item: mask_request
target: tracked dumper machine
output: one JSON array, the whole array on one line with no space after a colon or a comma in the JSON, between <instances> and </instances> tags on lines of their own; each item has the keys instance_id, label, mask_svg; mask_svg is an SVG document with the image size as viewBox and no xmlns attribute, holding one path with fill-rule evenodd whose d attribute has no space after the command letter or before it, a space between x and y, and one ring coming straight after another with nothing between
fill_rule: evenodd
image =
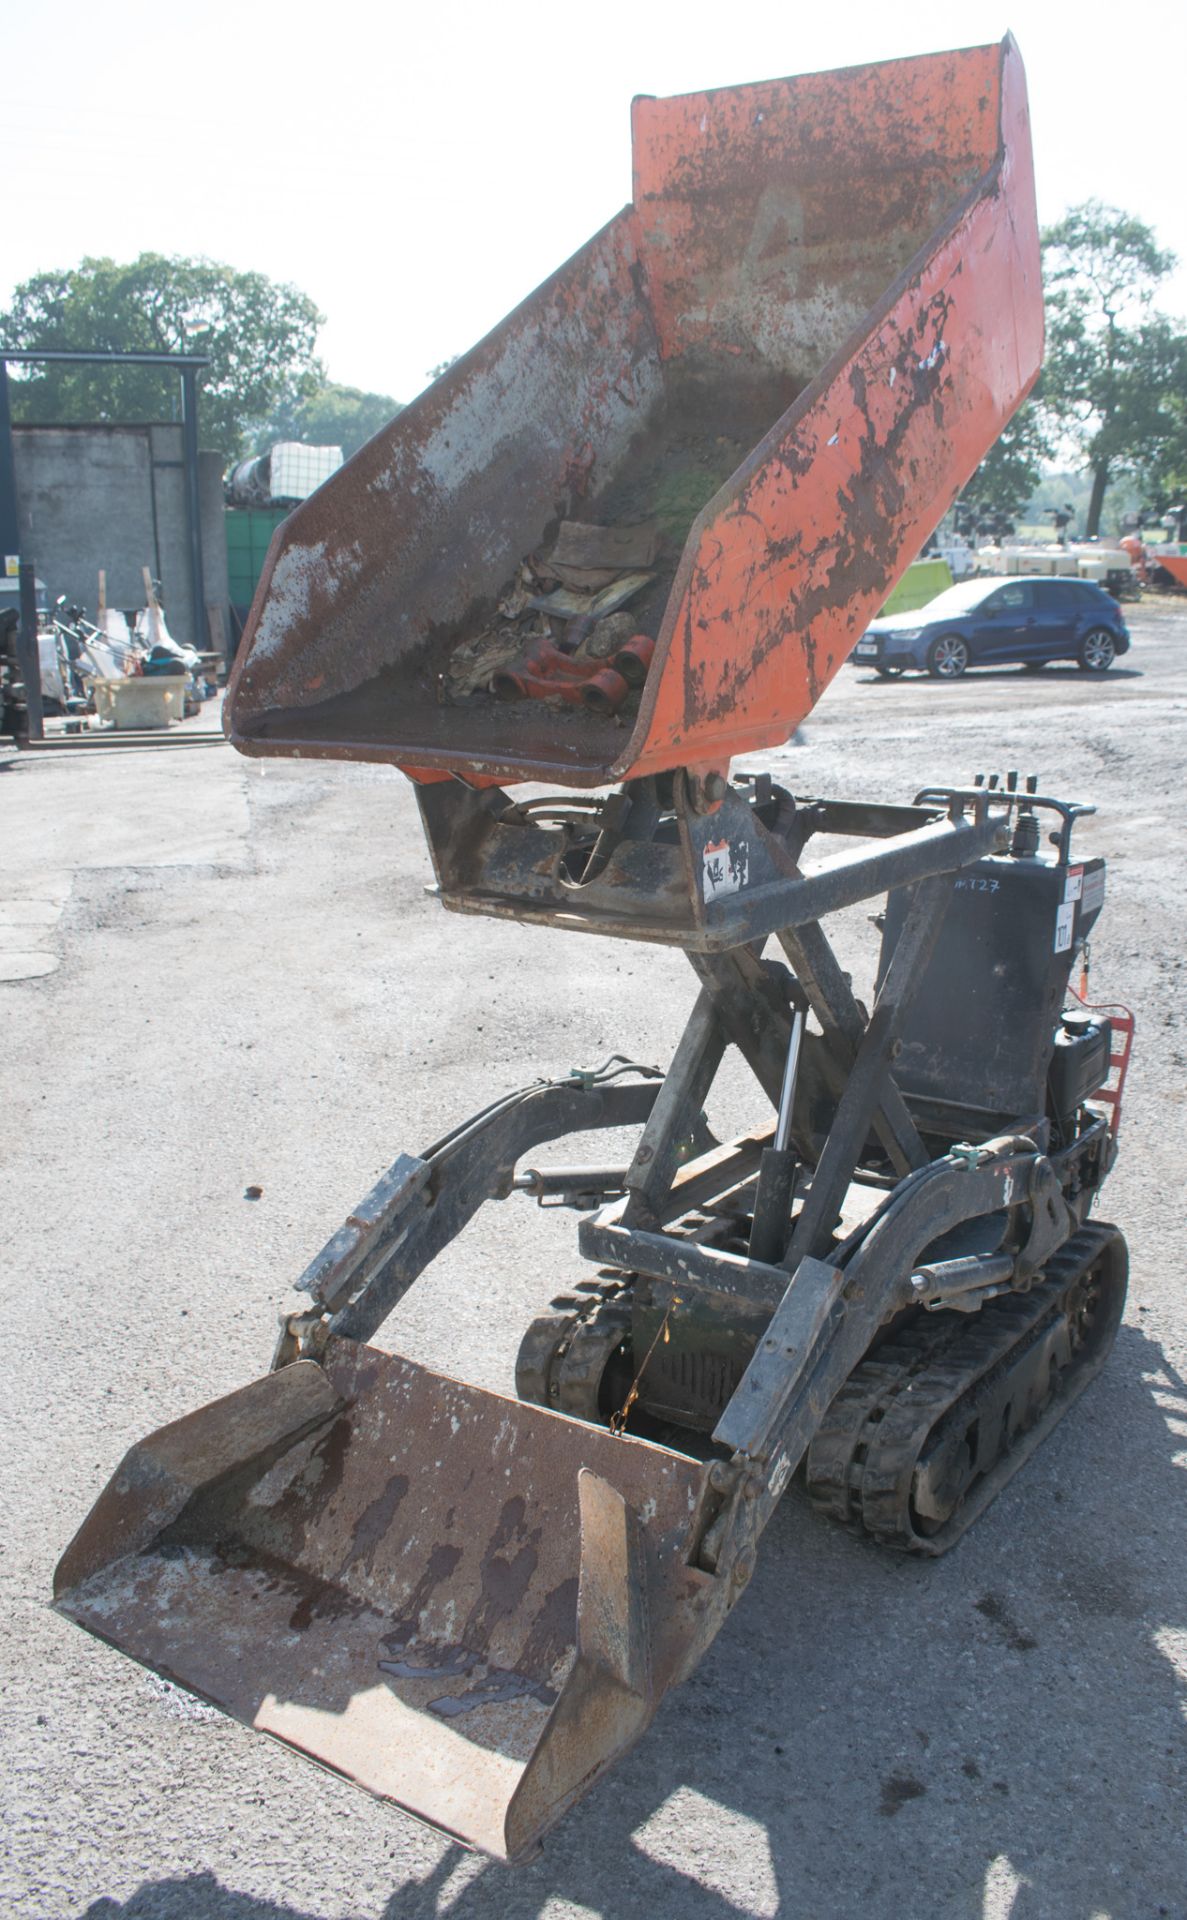
<instances>
[{"instance_id":1,"label":"tracked dumper machine","mask_svg":"<svg viewBox=\"0 0 1187 1920\"><path fill-rule=\"evenodd\" d=\"M1038 375L1042 345L1041 287L1023 70L1012 40L1000 46L634 104L634 202L290 517L276 534L227 700L231 738L244 753L387 761L413 779L444 908L683 949L695 977L690 1017L666 1075L621 1058L508 1094L420 1153L402 1153L299 1281L308 1306L285 1320L272 1372L134 1446L59 1564L56 1606L139 1661L454 1836L515 1860L644 1733L665 1693L698 1662L750 1580L762 1532L797 1471L820 1513L894 1549L936 1555L955 1542L1101 1367L1124 1305L1126 1244L1090 1213L1115 1155L1124 1024L1068 1003L1069 980L1104 900L1104 863L1072 854L1078 807L1013 778L925 788L906 804L795 796L766 772L730 776L733 755L785 744ZM571 1206L591 1278L523 1334L513 1399L440 1376L376 1343L402 1296L483 1204ZM829 914L886 896L868 1013L822 928ZM768 1118L743 1137L718 1141L703 1111L728 1049L753 1070ZM629 1129L613 1166L540 1151L570 1135Z\"/></svg>"}]
</instances>

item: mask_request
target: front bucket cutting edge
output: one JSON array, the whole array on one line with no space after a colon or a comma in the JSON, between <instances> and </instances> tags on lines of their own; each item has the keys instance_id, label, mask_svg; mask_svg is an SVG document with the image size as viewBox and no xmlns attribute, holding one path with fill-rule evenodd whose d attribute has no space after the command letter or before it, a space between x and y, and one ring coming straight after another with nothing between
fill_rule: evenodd
<instances>
[{"instance_id":1,"label":"front bucket cutting edge","mask_svg":"<svg viewBox=\"0 0 1187 1920\"><path fill-rule=\"evenodd\" d=\"M706 1468L678 1454L441 1377L400 1358L336 1339L321 1365L300 1361L158 1431L129 1453L61 1561L54 1582L57 1609L142 1663L464 1841L506 1860L522 1854L642 1731L701 1643L714 1579L686 1564Z\"/></svg>"}]
</instances>

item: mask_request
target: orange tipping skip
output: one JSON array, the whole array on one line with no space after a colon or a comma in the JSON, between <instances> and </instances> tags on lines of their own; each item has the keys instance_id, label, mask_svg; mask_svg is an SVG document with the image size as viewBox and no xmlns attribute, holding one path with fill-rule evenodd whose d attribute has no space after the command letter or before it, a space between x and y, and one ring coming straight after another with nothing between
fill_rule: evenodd
<instances>
[{"instance_id":1,"label":"orange tipping skip","mask_svg":"<svg viewBox=\"0 0 1187 1920\"><path fill-rule=\"evenodd\" d=\"M810 711L873 615L1032 386L1043 355L1042 297L1025 80L1015 43L633 103L634 201L291 515L275 535L235 668L226 716L232 741L247 753L347 757L398 764L415 777L596 786L680 766L723 766L731 755L781 743ZM525 558L546 548L563 519L614 525L655 517L665 536L652 578L630 612L655 649L635 714L478 697L450 702L445 674L454 648L488 628Z\"/></svg>"}]
</instances>

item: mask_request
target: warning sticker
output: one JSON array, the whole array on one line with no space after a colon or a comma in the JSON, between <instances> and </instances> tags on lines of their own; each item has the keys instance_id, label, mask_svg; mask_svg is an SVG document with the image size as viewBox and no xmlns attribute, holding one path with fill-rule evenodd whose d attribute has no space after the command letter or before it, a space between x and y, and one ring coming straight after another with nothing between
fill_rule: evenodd
<instances>
[{"instance_id":1,"label":"warning sticker","mask_svg":"<svg viewBox=\"0 0 1187 1920\"><path fill-rule=\"evenodd\" d=\"M708 842L703 850L702 887L703 899L709 900L739 891L746 883L748 868L748 849L745 840Z\"/></svg>"},{"instance_id":2,"label":"warning sticker","mask_svg":"<svg viewBox=\"0 0 1187 1920\"><path fill-rule=\"evenodd\" d=\"M1072 943L1075 914L1075 901L1060 906L1057 913L1055 929L1054 948L1055 953L1067 951Z\"/></svg>"},{"instance_id":3,"label":"warning sticker","mask_svg":"<svg viewBox=\"0 0 1187 1920\"><path fill-rule=\"evenodd\" d=\"M1065 880L1064 893L1064 902L1074 902L1082 897L1084 870L1083 866L1077 866L1068 869Z\"/></svg>"},{"instance_id":4,"label":"warning sticker","mask_svg":"<svg viewBox=\"0 0 1187 1920\"><path fill-rule=\"evenodd\" d=\"M1086 874L1083 882L1082 897L1082 906L1085 913L1097 910L1103 903L1105 897L1106 877L1106 869L1103 863Z\"/></svg>"}]
</instances>

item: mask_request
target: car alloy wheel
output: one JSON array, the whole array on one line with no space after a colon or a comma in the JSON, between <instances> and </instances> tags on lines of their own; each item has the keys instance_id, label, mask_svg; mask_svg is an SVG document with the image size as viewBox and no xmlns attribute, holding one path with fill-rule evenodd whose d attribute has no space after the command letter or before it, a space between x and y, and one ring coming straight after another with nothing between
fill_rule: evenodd
<instances>
[{"instance_id":1,"label":"car alloy wheel","mask_svg":"<svg viewBox=\"0 0 1187 1920\"><path fill-rule=\"evenodd\" d=\"M962 676L969 663L969 649L964 640L957 635L943 635L932 642L928 650L927 662L929 674L933 677L946 678L956 678Z\"/></svg>"},{"instance_id":2,"label":"car alloy wheel","mask_svg":"<svg viewBox=\"0 0 1187 1920\"><path fill-rule=\"evenodd\" d=\"M1114 662L1116 652L1115 641L1107 629L1092 629L1084 638L1079 649L1079 665L1085 671L1095 673L1106 673Z\"/></svg>"}]
</instances>

